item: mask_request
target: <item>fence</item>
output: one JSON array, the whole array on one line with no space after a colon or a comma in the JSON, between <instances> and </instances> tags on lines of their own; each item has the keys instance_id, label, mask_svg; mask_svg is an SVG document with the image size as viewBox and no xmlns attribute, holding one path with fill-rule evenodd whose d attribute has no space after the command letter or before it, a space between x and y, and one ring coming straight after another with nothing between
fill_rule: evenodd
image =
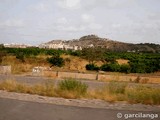
<instances>
[{"instance_id":1,"label":"fence","mask_svg":"<svg viewBox=\"0 0 160 120\"><path fill-rule=\"evenodd\" d=\"M116 73L114 74L110 74L94 73L85 73L73 72L69 72L55 71L47 70L43 70L37 73L35 73L33 74L37 76L41 75L39 76L44 76L56 78L68 78L81 79L92 80L107 81L114 81L112 80L119 81L132 81L136 80L139 75L124 75ZM150 83L160 83L160 77L151 77L141 76L140 79L142 80L146 80Z\"/></svg>"}]
</instances>

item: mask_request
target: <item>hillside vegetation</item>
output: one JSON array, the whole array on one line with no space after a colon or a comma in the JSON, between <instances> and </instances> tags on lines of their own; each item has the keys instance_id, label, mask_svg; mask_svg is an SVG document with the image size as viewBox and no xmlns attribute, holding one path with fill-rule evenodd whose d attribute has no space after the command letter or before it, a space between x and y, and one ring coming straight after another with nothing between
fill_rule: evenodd
<instances>
[{"instance_id":1,"label":"hillside vegetation","mask_svg":"<svg viewBox=\"0 0 160 120\"><path fill-rule=\"evenodd\" d=\"M13 73L26 72L27 72L31 71L33 67L38 66L52 67L53 70L77 71L85 72L86 70L97 71L101 70L103 71L112 72L133 73L151 73L156 72L160 70L160 54L158 53L140 53L118 52L111 52L107 50L104 48L84 48L84 49L80 51L62 50L44 49L34 48L0 48L0 56L1 64L5 65L6 64L11 65ZM62 61L59 63L60 59Z\"/></svg>"}]
</instances>

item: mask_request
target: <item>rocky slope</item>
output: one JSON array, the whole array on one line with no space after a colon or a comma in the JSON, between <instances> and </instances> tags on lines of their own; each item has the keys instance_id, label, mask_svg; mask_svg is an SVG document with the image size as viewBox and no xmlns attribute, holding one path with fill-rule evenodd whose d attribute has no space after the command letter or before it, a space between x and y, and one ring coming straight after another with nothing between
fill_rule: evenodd
<instances>
[{"instance_id":1,"label":"rocky slope","mask_svg":"<svg viewBox=\"0 0 160 120\"><path fill-rule=\"evenodd\" d=\"M79 39L67 40L53 40L49 42L45 43L48 44L56 44L60 43L71 46L79 46L83 48L90 47L98 47L105 48L111 51L123 51L134 52L143 51L148 52L152 52L156 53L154 52L160 53L160 45L156 44L145 43L143 44L138 44L126 43L112 40L105 38L101 38L95 35L86 35L88 36L84 36Z\"/></svg>"}]
</instances>

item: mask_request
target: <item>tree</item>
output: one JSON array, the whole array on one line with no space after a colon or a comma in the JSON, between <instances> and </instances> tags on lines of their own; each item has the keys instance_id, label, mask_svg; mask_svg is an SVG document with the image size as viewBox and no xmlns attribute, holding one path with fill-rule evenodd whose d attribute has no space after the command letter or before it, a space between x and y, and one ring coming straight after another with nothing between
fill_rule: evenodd
<instances>
[{"instance_id":1,"label":"tree","mask_svg":"<svg viewBox=\"0 0 160 120\"><path fill-rule=\"evenodd\" d=\"M107 64L103 64L101 67L101 70L106 71L115 72L119 72L120 70L120 65L117 63L111 63Z\"/></svg>"},{"instance_id":2,"label":"tree","mask_svg":"<svg viewBox=\"0 0 160 120\"><path fill-rule=\"evenodd\" d=\"M146 73L146 67L147 67L145 63L139 60L135 60L137 61L130 61L129 64L131 68L131 72L134 73Z\"/></svg>"},{"instance_id":3,"label":"tree","mask_svg":"<svg viewBox=\"0 0 160 120\"><path fill-rule=\"evenodd\" d=\"M25 53L21 52L16 54L16 58L22 61L23 62L25 62L24 58L24 54Z\"/></svg>"},{"instance_id":4,"label":"tree","mask_svg":"<svg viewBox=\"0 0 160 120\"><path fill-rule=\"evenodd\" d=\"M120 72L129 73L130 73L131 68L130 67L128 64L124 64L120 65Z\"/></svg>"},{"instance_id":5,"label":"tree","mask_svg":"<svg viewBox=\"0 0 160 120\"><path fill-rule=\"evenodd\" d=\"M50 68L51 67L55 66L60 67L64 66L65 61L64 60L64 59L59 56L52 56L51 58L47 58L47 61L51 64Z\"/></svg>"},{"instance_id":6,"label":"tree","mask_svg":"<svg viewBox=\"0 0 160 120\"><path fill-rule=\"evenodd\" d=\"M0 44L0 49L4 49L4 47L5 49L4 44Z\"/></svg>"},{"instance_id":7,"label":"tree","mask_svg":"<svg viewBox=\"0 0 160 120\"><path fill-rule=\"evenodd\" d=\"M99 60L103 61L104 59L104 51L105 53L104 49L100 48L84 48L82 51L82 57L89 61L90 64L94 64L95 61L99 61Z\"/></svg>"},{"instance_id":8,"label":"tree","mask_svg":"<svg viewBox=\"0 0 160 120\"><path fill-rule=\"evenodd\" d=\"M98 71L100 68L94 64L87 64L86 66L86 70L94 70Z\"/></svg>"},{"instance_id":9,"label":"tree","mask_svg":"<svg viewBox=\"0 0 160 120\"><path fill-rule=\"evenodd\" d=\"M4 51L0 51L0 65L2 63L3 57L7 55L8 54Z\"/></svg>"},{"instance_id":10,"label":"tree","mask_svg":"<svg viewBox=\"0 0 160 120\"><path fill-rule=\"evenodd\" d=\"M110 57L108 57L104 59L106 63L117 63L116 59L112 57L113 58Z\"/></svg>"}]
</instances>

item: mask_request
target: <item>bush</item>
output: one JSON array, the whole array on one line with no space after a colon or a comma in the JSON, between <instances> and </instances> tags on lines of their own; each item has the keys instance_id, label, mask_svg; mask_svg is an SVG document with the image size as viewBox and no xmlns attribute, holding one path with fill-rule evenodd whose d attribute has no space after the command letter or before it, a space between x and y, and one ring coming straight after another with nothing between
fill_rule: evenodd
<instances>
[{"instance_id":1,"label":"bush","mask_svg":"<svg viewBox=\"0 0 160 120\"><path fill-rule=\"evenodd\" d=\"M100 67L102 71L109 71L109 65L108 64L104 64Z\"/></svg>"},{"instance_id":2,"label":"bush","mask_svg":"<svg viewBox=\"0 0 160 120\"><path fill-rule=\"evenodd\" d=\"M16 54L16 58L22 61L23 62L25 62L24 58L24 54L25 53L21 52Z\"/></svg>"},{"instance_id":3,"label":"bush","mask_svg":"<svg viewBox=\"0 0 160 120\"><path fill-rule=\"evenodd\" d=\"M87 64L86 66L86 70L94 70L98 71L100 68L94 64Z\"/></svg>"},{"instance_id":4,"label":"bush","mask_svg":"<svg viewBox=\"0 0 160 120\"><path fill-rule=\"evenodd\" d=\"M73 79L74 80L70 79L69 80L65 80L60 82L58 85L59 89L63 91L75 92L79 95L84 95L87 91L88 86L85 84L79 81L77 81Z\"/></svg>"},{"instance_id":5,"label":"bush","mask_svg":"<svg viewBox=\"0 0 160 120\"><path fill-rule=\"evenodd\" d=\"M129 65L127 64L123 64L121 65L120 66L120 72L126 73L130 73L130 69L131 69Z\"/></svg>"},{"instance_id":6,"label":"bush","mask_svg":"<svg viewBox=\"0 0 160 120\"><path fill-rule=\"evenodd\" d=\"M141 77L140 76L136 76L138 77L133 81L136 83L140 83Z\"/></svg>"},{"instance_id":7,"label":"bush","mask_svg":"<svg viewBox=\"0 0 160 120\"><path fill-rule=\"evenodd\" d=\"M138 61L134 62L129 62L129 64L131 67L131 72L134 73L146 73L146 67L145 63L142 63Z\"/></svg>"},{"instance_id":8,"label":"bush","mask_svg":"<svg viewBox=\"0 0 160 120\"><path fill-rule=\"evenodd\" d=\"M52 63L51 67L54 66L60 67L64 66L65 61L64 60L64 59L58 56L52 56L51 58L47 58L47 60L51 65Z\"/></svg>"},{"instance_id":9,"label":"bush","mask_svg":"<svg viewBox=\"0 0 160 120\"><path fill-rule=\"evenodd\" d=\"M116 63L111 63L107 64L104 64L101 66L101 70L106 71L115 72L119 72L120 70L120 65Z\"/></svg>"}]
</instances>

